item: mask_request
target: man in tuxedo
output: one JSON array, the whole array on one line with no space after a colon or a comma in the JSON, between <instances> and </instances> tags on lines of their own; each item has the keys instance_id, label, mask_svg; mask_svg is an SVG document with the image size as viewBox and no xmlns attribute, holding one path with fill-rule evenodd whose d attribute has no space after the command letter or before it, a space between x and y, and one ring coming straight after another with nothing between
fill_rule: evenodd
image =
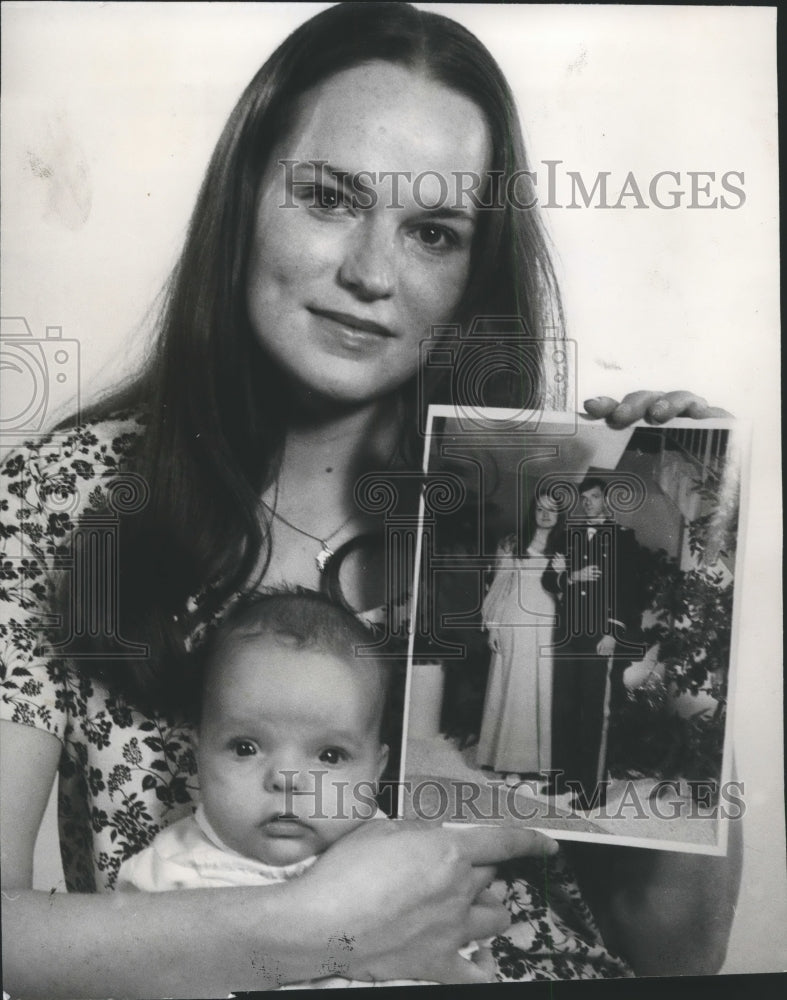
<instances>
[{"instance_id":1,"label":"man in tuxedo","mask_svg":"<svg viewBox=\"0 0 787 1000\"><path fill-rule=\"evenodd\" d=\"M557 596L558 622L553 650L552 769L557 772L551 790L555 792L573 791L575 808L588 809L604 801L606 787L597 783L605 777L605 713L608 709L612 663L623 664L641 656L640 634L642 609L640 571L640 550L633 531L618 524L611 516L605 497L605 479L590 475L579 485L581 516L567 519L564 541L543 575L543 587Z\"/></svg>"}]
</instances>

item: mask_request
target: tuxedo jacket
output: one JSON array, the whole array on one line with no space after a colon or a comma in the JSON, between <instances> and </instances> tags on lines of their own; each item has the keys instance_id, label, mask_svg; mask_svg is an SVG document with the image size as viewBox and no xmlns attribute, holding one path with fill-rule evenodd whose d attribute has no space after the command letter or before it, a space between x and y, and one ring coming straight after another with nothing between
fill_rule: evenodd
<instances>
[{"instance_id":1,"label":"tuxedo jacket","mask_svg":"<svg viewBox=\"0 0 787 1000\"><path fill-rule=\"evenodd\" d=\"M558 616L557 643L597 639L604 635L613 635L619 643L637 642L640 631L643 604L642 555L633 531L609 520L596 524L578 520L568 520L562 540L558 542L557 551L565 557L567 570L558 574L551 560L542 577L543 587L558 598ZM570 573L595 565L601 572L597 580L570 582Z\"/></svg>"}]
</instances>

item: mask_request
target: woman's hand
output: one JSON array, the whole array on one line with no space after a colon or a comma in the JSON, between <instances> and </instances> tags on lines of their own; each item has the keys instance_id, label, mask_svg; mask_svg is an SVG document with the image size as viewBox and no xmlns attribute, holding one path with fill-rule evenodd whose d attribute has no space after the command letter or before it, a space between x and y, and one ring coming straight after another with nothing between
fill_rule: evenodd
<instances>
[{"instance_id":1,"label":"woman's hand","mask_svg":"<svg viewBox=\"0 0 787 1000\"><path fill-rule=\"evenodd\" d=\"M551 563L551 567L555 573L559 575L567 571L567 562L563 553L556 553L552 556Z\"/></svg>"},{"instance_id":2,"label":"woman's hand","mask_svg":"<svg viewBox=\"0 0 787 1000\"><path fill-rule=\"evenodd\" d=\"M627 394L620 402L609 397L598 397L586 400L584 406L589 416L598 419L605 419L610 426L617 428L623 428L639 420L646 420L655 424L661 424L680 416L696 419L719 418L730 418L731 414L720 408L710 406L706 400L688 391L663 392L643 390Z\"/></svg>"},{"instance_id":3,"label":"woman's hand","mask_svg":"<svg viewBox=\"0 0 787 1000\"><path fill-rule=\"evenodd\" d=\"M328 943L326 974L338 974L360 980L417 979L446 984L491 981L489 972L462 958L457 951L469 941L495 935L507 929L511 917L503 906L483 890L495 875L494 864L519 856L541 856L554 853L558 844L538 832L511 826L444 828L417 821L369 822L334 844L302 878L289 885L294 892L304 892L304 905L325 915L325 939Z\"/></svg>"}]
</instances>

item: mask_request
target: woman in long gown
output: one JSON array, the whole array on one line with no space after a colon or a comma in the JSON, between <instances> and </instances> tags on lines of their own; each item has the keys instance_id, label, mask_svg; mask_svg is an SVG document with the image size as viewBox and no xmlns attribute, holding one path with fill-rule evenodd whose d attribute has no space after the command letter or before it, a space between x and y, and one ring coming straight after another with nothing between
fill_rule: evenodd
<instances>
[{"instance_id":1,"label":"woman in long gown","mask_svg":"<svg viewBox=\"0 0 787 1000\"><path fill-rule=\"evenodd\" d=\"M504 774L509 782L548 770L551 763L552 642L555 608L554 597L542 588L541 576L554 549L559 516L547 500L535 500L529 508L522 556L516 550L516 537L508 536L498 544L495 575L485 599L482 612L492 656L477 753L477 764Z\"/></svg>"}]
</instances>

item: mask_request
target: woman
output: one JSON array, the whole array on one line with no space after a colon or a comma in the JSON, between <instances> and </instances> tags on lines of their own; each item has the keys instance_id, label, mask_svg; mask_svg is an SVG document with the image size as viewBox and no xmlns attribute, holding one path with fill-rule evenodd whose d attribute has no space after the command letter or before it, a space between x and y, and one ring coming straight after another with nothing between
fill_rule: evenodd
<instances>
[{"instance_id":1,"label":"woman","mask_svg":"<svg viewBox=\"0 0 787 1000\"><path fill-rule=\"evenodd\" d=\"M492 657L476 758L478 764L504 774L507 785L529 777L536 777L551 767L552 662L549 648L552 643L554 600L541 586L541 577L555 548L559 516L549 499L533 500L527 512L522 557L517 553L516 540L512 535L501 540L497 550L495 575L483 603L483 620L488 633Z\"/></svg>"},{"instance_id":2,"label":"woman","mask_svg":"<svg viewBox=\"0 0 787 1000\"><path fill-rule=\"evenodd\" d=\"M270 891L221 890L127 898L93 892L110 887L120 861L190 809L197 791L188 709L196 686L189 650L240 590L283 584L315 587L331 551L376 523L354 505L353 486L365 471L412 469L418 345L431 326L489 313L520 314L529 336L522 350L561 314L537 213L480 212L468 196L446 214L440 188L403 183L395 199L384 188L387 174L451 178L460 170L487 178L527 167L510 92L488 52L458 24L396 3L331 7L299 28L267 61L239 100L216 147L166 299L156 350L138 380L100 405L62 442L27 448L8 463L9 535L22 540L29 557L9 580L2 761L3 830L4 953L7 988L29 996L215 995L342 972L356 979L411 977L444 982L479 981L488 975L456 956L462 943L500 931L510 919L499 904L479 894L499 860L554 850L547 839L529 831L474 830L454 833L383 823L329 851L302 879ZM119 472L140 489L139 501L119 526L119 619L112 622L113 652L145 643L150 655L132 659L84 644L62 661L41 650L41 628L69 610L68 580L53 597L52 564L103 515L124 510L106 480ZM70 893L50 895L31 890L32 849L48 793L59 768L61 845ZM596 416L634 420L662 401L664 418L698 404L685 394L650 394L597 403ZM358 569L349 583L361 611L380 602ZM374 205L352 180L374 173ZM430 385L422 400L440 399L441 385Z\"/></svg>"}]
</instances>

